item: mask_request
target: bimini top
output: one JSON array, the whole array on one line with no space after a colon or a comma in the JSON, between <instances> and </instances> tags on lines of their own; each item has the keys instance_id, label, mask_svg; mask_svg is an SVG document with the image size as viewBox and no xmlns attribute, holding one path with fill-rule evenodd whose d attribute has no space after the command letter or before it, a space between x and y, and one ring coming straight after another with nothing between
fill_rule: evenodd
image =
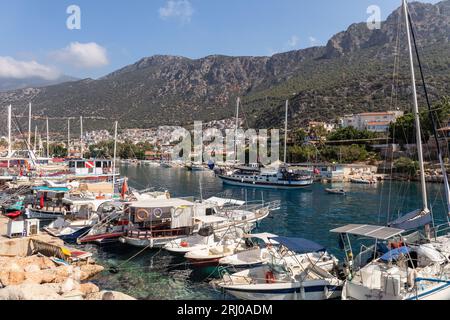
<instances>
[{"instance_id":1,"label":"bimini top","mask_svg":"<svg viewBox=\"0 0 450 320\"><path fill-rule=\"evenodd\" d=\"M370 238L382 240L386 240L401 234L406 230L393 228L372 225L352 224L346 226L340 227L332 230L329 232L338 233L342 233L346 234L357 235Z\"/></svg>"},{"instance_id":2,"label":"bimini top","mask_svg":"<svg viewBox=\"0 0 450 320\"><path fill-rule=\"evenodd\" d=\"M380 258L383 261L387 262L394 261L398 260L398 259L401 255L405 255L409 253L410 251L411 250L407 247L403 246L404 247L397 248L389 251Z\"/></svg>"},{"instance_id":3,"label":"bimini top","mask_svg":"<svg viewBox=\"0 0 450 320\"><path fill-rule=\"evenodd\" d=\"M286 247L290 250L300 254L305 253L317 252L324 251L327 249L321 245L309 240L300 238L275 237L269 239L276 241L277 243L282 245Z\"/></svg>"},{"instance_id":4,"label":"bimini top","mask_svg":"<svg viewBox=\"0 0 450 320\"><path fill-rule=\"evenodd\" d=\"M276 241L273 239L278 237L277 235L269 233L257 233L255 234L246 234L242 237L248 239L249 239L253 238L262 240L263 241L267 244L271 242L269 240L272 240L272 243L275 243L276 245Z\"/></svg>"}]
</instances>

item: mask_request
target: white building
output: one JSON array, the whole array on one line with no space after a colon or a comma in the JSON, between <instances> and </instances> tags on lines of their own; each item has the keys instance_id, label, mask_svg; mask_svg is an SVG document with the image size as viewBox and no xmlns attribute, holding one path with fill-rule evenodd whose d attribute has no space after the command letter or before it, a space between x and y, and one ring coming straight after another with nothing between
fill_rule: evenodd
<instances>
[{"instance_id":1,"label":"white building","mask_svg":"<svg viewBox=\"0 0 450 320\"><path fill-rule=\"evenodd\" d=\"M404 115L404 111L387 111L385 112L378 112L364 113L353 115L344 116L344 117L340 119L340 126L344 128L347 127L353 127L359 130L368 130L374 132L384 132L388 131L390 124L395 122L398 118Z\"/></svg>"}]
</instances>

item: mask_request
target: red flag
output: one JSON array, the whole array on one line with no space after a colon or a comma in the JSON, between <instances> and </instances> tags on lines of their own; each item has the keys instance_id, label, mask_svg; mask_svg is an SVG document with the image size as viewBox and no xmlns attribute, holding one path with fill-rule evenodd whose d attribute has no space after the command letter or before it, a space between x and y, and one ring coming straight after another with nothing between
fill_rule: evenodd
<instances>
[{"instance_id":1,"label":"red flag","mask_svg":"<svg viewBox=\"0 0 450 320\"><path fill-rule=\"evenodd\" d=\"M40 207L43 208L45 203L44 200L44 195L42 194L40 198Z\"/></svg>"}]
</instances>

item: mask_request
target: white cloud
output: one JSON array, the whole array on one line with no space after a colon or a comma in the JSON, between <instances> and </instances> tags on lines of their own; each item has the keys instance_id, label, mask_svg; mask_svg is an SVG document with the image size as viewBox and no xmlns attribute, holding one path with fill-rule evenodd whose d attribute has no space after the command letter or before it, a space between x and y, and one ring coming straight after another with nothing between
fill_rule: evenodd
<instances>
[{"instance_id":1,"label":"white cloud","mask_svg":"<svg viewBox=\"0 0 450 320\"><path fill-rule=\"evenodd\" d=\"M298 36L294 35L290 38L290 39L287 44L289 48L296 48L298 45L300 40Z\"/></svg>"},{"instance_id":2,"label":"white cloud","mask_svg":"<svg viewBox=\"0 0 450 320\"><path fill-rule=\"evenodd\" d=\"M309 40L311 46L316 46L320 45L320 41L314 37L312 35L311 37L310 35Z\"/></svg>"},{"instance_id":3,"label":"white cloud","mask_svg":"<svg viewBox=\"0 0 450 320\"><path fill-rule=\"evenodd\" d=\"M72 42L70 45L53 53L52 56L56 59L65 63L70 64L76 67L81 68L93 68L100 67L110 64L107 55L107 50L103 47L94 42L86 43Z\"/></svg>"},{"instance_id":4,"label":"white cloud","mask_svg":"<svg viewBox=\"0 0 450 320\"><path fill-rule=\"evenodd\" d=\"M7 78L22 79L32 77L38 77L47 80L53 80L57 79L60 75L59 71L52 67L47 66L40 64L34 60L28 61L20 61L15 59L11 57L4 57L0 56L0 78Z\"/></svg>"},{"instance_id":5,"label":"white cloud","mask_svg":"<svg viewBox=\"0 0 450 320\"><path fill-rule=\"evenodd\" d=\"M194 10L191 4L188 0L168 0L165 6L159 9L159 15L161 19L166 20L172 18L180 19L183 22L190 22L193 14Z\"/></svg>"}]
</instances>

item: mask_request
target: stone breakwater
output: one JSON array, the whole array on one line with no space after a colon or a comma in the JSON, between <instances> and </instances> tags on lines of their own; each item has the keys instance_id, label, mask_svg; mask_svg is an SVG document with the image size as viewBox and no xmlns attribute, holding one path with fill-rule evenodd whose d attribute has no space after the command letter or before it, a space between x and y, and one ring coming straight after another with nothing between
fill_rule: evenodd
<instances>
[{"instance_id":1,"label":"stone breakwater","mask_svg":"<svg viewBox=\"0 0 450 320\"><path fill-rule=\"evenodd\" d=\"M65 245L60 239L44 234L26 238L10 239L4 236L6 229L7 219L0 217L0 300L133 300L135 299L119 292L109 291L103 291L97 286L88 280L104 271L104 267L97 264L90 258L69 264L56 263L50 258L40 254L36 254L33 248L33 240L37 240L56 247Z\"/></svg>"},{"instance_id":2,"label":"stone breakwater","mask_svg":"<svg viewBox=\"0 0 450 320\"><path fill-rule=\"evenodd\" d=\"M0 300L131 300L132 298L123 294L118 292L102 291L94 284L86 281L104 270L103 267L94 263L87 263L80 265L57 265L50 259L44 256L35 255L26 257L0 257Z\"/></svg>"}]
</instances>

